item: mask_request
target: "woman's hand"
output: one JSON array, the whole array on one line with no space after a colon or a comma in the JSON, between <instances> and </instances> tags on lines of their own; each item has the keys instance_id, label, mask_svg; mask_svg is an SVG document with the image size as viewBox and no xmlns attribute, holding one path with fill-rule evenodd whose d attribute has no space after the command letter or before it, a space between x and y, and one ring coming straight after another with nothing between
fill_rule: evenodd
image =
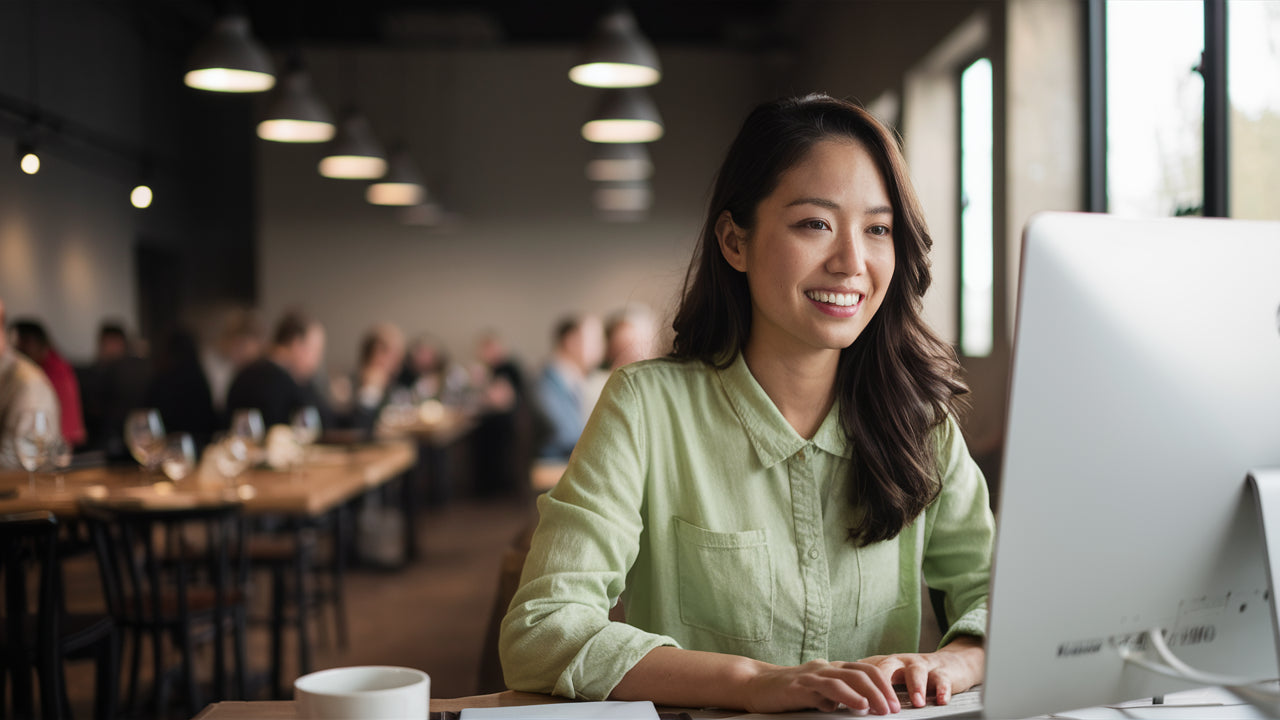
<instances>
[{"instance_id":1,"label":"woman's hand","mask_svg":"<svg viewBox=\"0 0 1280 720\"><path fill-rule=\"evenodd\" d=\"M769 666L760 670L746 685L745 706L748 711L766 713L791 711L812 708L825 712L832 712L842 707L882 715L899 712L901 708L888 674L872 663L864 662L831 662L816 660L797 666Z\"/></svg>"},{"instance_id":2,"label":"woman's hand","mask_svg":"<svg viewBox=\"0 0 1280 720\"><path fill-rule=\"evenodd\" d=\"M934 653L911 653L877 656L866 658L860 662L879 668L895 684L905 685L913 706L922 708L931 694L939 705L947 704L952 694L965 691L982 681L985 655L983 640L972 636L960 636Z\"/></svg>"}]
</instances>

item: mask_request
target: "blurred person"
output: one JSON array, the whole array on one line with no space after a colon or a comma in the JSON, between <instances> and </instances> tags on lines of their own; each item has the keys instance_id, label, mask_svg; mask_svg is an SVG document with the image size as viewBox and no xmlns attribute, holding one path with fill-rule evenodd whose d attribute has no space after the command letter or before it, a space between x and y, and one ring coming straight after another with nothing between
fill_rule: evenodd
<instances>
[{"instance_id":1,"label":"blurred person","mask_svg":"<svg viewBox=\"0 0 1280 720\"><path fill-rule=\"evenodd\" d=\"M604 356L600 365L587 375L583 399L583 415L588 418L610 375L619 367L653 357L654 322L647 307L633 306L611 315L605 324L605 336Z\"/></svg>"},{"instance_id":2,"label":"blurred person","mask_svg":"<svg viewBox=\"0 0 1280 720\"><path fill-rule=\"evenodd\" d=\"M167 432L189 432L199 448L203 448L220 425L213 406L210 387L201 364L197 343L193 334L183 328L172 332L162 345L155 358L153 371L145 398L145 404L158 410Z\"/></svg>"},{"instance_id":3,"label":"blurred person","mask_svg":"<svg viewBox=\"0 0 1280 720\"><path fill-rule=\"evenodd\" d=\"M92 364L80 370L81 397L88 447L103 450L110 460L125 460L130 457L123 438L123 423L129 411L143 406L150 374L149 362L140 356L130 341L123 325L116 320L104 320L99 327L97 341L97 354Z\"/></svg>"},{"instance_id":4,"label":"blurred person","mask_svg":"<svg viewBox=\"0 0 1280 720\"><path fill-rule=\"evenodd\" d=\"M299 312L292 311L285 314L277 323L271 346L267 353L247 365L236 374L228 391L226 407L229 414L239 409L259 409L266 427L278 424L288 425L295 410L311 405L320 410L325 427L331 427L332 417L327 404L315 389L314 381L322 360L325 346L325 332L323 326Z\"/></svg>"},{"instance_id":5,"label":"blurred person","mask_svg":"<svg viewBox=\"0 0 1280 720\"><path fill-rule=\"evenodd\" d=\"M425 334L415 337L408 347L399 376L398 385L410 388L417 400L438 398L444 389L445 373L449 360L441 344L434 337Z\"/></svg>"},{"instance_id":6,"label":"blurred person","mask_svg":"<svg viewBox=\"0 0 1280 720\"><path fill-rule=\"evenodd\" d=\"M588 413L585 409L584 397L587 390L585 382L588 373L599 364L603 356L603 333L600 319L593 314L564 318L555 327L553 352L538 381L537 395L541 410L550 424L550 435L539 450L540 458L567 460L584 428Z\"/></svg>"},{"instance_id":7,"label":"blurred person","mask_svg":"<svg viewBox=\"0 0 1280 720\"><path fill-rule=\"evenodd\" d=\"M527 462L529 455L527 435L520 432L528 407L524 374L497 332L487 331L478 338L476 354L481 374L479 381L480 410L472 437L473 462L477 494L486 497L508 494L520 487L521 478L528 475Z\"/></svg>"},{"instance_id":8,"label":"blurred person","mask_svg":"<svg viewBox=\"0 0 1280 720\"><path fill-rule=\"evenodd\" d=\"M11 346L7 334L0 330L0 469L17 469L21 468L14 446L19 420L26 412L43 411L53 426L59 426L59 403L53 387L40 367ZM4 299L0 298L0 329L5 327Z\"/></svg>"},{"instance_id":9,"label":"blurred person","mask_svg":"<svg viewBox=\"0 0 1280 720\"><path fill-rule=\"evenodd\" d=\"M389 401L393 388L397 387L399 372L405 360L405 343L403 334L397 326L389 323L381 323L369 328L361 342L358 368L354 376L353 389L347 424L359 431L365 437L371 438L382 410Z\"/></svg>"},{"instance_id":10,"label":"blurred person","mask_svg":"<svg viewBox=\"0 0 1280 720\"><path fill-rule=\"evenodd\" d=\"M212 341L205 346L200 354L200 361L209 384L213 409L220 415L225 415L227 394L236 374L263 354L263 333L261 325L255 312L248 308L229 308L216 321L217 329Z\"/></svg>"},{"instance_id":11,"label":"blurred person","mask_svg":"<svg viewBox=\"0 0 1280 720\"><path fill-rule=\"evenodd\" d=\"M41 367L57 395L60 411L60 428L63 439L73 447L83 445L87 439L81 404L80 386L74 369L61 355L53 344L43 324L35 319L24 318L13 322L16 348Z\"/></svg>"}]
</instances>

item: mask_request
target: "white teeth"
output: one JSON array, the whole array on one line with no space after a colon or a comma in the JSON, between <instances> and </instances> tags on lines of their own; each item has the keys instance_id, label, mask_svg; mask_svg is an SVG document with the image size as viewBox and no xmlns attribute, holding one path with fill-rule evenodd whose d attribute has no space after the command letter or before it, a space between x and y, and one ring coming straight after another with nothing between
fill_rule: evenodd
<instances>
[{"instance_id":1,"label":"white teeth","mask_svg":"<svg viewBox=\"0 0 1280 720\"><path fill-rule=\"evenodd\" d=\"M825 303L840 306L852 306L858 303L862 299L862 295L858 293L834 293L819 291L810 291L805 294L810 298Z\"/></svg>"}]
</instances>

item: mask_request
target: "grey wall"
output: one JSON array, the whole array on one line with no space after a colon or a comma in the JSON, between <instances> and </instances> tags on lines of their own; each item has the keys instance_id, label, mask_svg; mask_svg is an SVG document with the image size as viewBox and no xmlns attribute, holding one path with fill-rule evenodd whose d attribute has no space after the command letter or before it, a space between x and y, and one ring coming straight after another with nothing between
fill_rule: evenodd
<instances>
[{"instance_id":1,"label":"grey wall","mask_svg":"<svg viewBox=\"0 0 1280 720\"><path fill-rule=\"evenodd\" d=\"M117 317L136 330L140 318L180 318L195 308L222 298L253 299L253 184L249 137L252 101L198 93L181 85L181 65L202 18L187 18L177 3L149 5L120 0L13 1L0 2L0 221L0 290L10 318L26 314L42 319L65 354L74 361L90 358L99 321ZM25 176L10 159L34 109L43 118L40 174ZM160 277L137 277L134 252L140 244L169 259L169 269ZM156 199L149 211L131 207L128 196L145 163L149 165ZM139 302L152 294L138 291L168 286L170 300L157 308Z\"/></svg>"},{"instance_id":2,"label":"grey wall","mask_svg":"<svg viewBox=\"0 0 1280 720\"><path fill-rule=\"evenodd\" d=\"M738 53L662 48L665 79L651 91L665 121L666 135L650 148L656 167L653 210L645 223L609 223L596 218L583 172L591 147L578 133L599 91L573 85L566 77L574 49L465 50L457 52L313 50L306 55L322 95L358 100L385 139L404 134L434 188L460 219L450 231L400 225L395 210L366 204L363 182L326 179L316 173L317 149L266 143L260 149L261 207L260 280L264 314L271 321L287 306L300 305L328 325L330 372L352 369L360 335L373 321L394 321L410 335L428 331L440 337L459 359L469 359L477 332L496 328L533 370L546 357L551 327L562 314L585 311L610 313L629 303L645 303L665 320L693 249L715 168L747 110L757 101L767 67ZM404 86L414 88L407 104L400 100Z\"/></svg>"}]
</instances>

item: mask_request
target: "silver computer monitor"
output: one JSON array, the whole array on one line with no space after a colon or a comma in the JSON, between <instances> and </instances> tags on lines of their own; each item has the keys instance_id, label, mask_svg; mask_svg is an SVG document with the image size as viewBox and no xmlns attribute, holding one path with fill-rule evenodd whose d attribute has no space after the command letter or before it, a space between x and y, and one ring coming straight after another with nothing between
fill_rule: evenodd
<instances>
[{"instance_id":1,"label":"silver computer monitor","mask_svg":"<svg viewBox=\"0 0 1280 720\"><path fill-rule=\"evenodd\" d=\"M1014 718L1135 699L1192 687L1125 661L1123 652L1144 652L1144 631L1162 627L1174 654L1193 667L1222 674L1258 678L1278 677L1272 602L1256 508L1245 486L1246 474L1256 468L1280 467L1280 223L1201 219L1128 219L1085 213L1046 213L1034 217L1025 230L992 583L986 680L982 699L989 717Z\"/></svg>"}]
</instances>

